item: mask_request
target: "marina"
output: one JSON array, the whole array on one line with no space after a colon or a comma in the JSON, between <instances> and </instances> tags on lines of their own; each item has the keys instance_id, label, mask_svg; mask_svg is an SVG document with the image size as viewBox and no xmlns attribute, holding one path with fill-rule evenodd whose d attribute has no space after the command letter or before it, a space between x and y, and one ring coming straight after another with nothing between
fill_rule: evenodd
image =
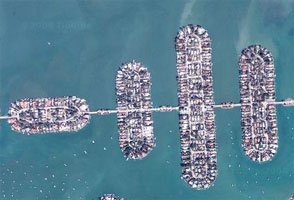
<instances>
[{"instance_id":1,"label":"marina","mask_svg":"<svg viewBox=\"0 0 294 200\"><path fill-rule=\"evenodd\" d=\"M181 155L182 177L192 188L201 189L208 189L214 182L217 175L217 157L214 114L213 101L211 50L211 40L206 30L200 26L189 25L181 28L176 37L177 67L178 77L177 75L178 85L179 115L179 122L181 142Z\"/></svg>"}]
</instances>

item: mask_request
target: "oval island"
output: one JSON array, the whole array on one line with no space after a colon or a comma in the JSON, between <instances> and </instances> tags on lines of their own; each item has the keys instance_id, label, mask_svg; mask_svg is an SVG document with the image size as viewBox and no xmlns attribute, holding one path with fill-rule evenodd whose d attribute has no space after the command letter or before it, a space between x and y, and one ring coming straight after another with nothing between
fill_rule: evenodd
<instances>
[{"instance_id":1,"label":"oval island","mask_svg":"<svg viewBox=\"0 0 294 200\"><path fill-rule=\"evenodd\" d=\"M140 63L133 61L122 65L117 72L116 81L117 112L117 116L119 132L119 144L122 151L127 159L141 159L148 155L149 153L155 145L155 140L153 132L153 124L152 113L150 110L152 106L150 90L151 86L150 80L151 78L150 74L144 66Z\"/></svg>"},{"instance_id":2,"label":"oval island","mask_svg":"<svg viewBox=\"0 0 294 200\"><path fill-rule=\"evenodd\" d=\"M216 145L215 124L214 103L213 99L211 49L211 40L206 30L198 25L188 25L180 28L175 40L176 44L177 64L178 97L179 105L179 120L181 143L181 155L182 177L191 187L199 190L208 188L213 185L217 175L217 152Z\"/></svg>"},{"instance_id":3,"label":"oval island","mask_svg":"<svg viewBox=\"0 0 294 200\"><path fill-rule=\"evenodd\" d=\"M242 145L247 156L253 161L262 162L271 160L276 153L278 148L278 135L275 100L275 75L273 58L270 52L265 48L259 45L252 45L242 51L239 61L240 94L241 100L241 116L242 138Z\"/></svg>"},{"instance_id":4,"label":"oval island","mask_svg":"<svg viewBox=\"0 0 294 200\"><path fill-rule=\"evenodd\" d=\"M84 127L88 123L90 119L89 111L89 107L84 99L81 99L74 96L69 97L49 98L26 98L18 100L12 103L9 109L8 114L9 117L8 122L11 126L11 129L18 132L29 134L56 132L73 131L77 131Z\"/></svg>"}]
</instances>

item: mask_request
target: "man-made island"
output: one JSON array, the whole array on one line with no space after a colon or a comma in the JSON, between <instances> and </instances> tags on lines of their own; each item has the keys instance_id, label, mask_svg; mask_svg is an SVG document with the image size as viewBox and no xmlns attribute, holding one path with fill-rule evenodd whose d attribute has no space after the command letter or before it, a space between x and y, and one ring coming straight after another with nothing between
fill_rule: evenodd
<instances>
[{"instance_id":1,"label":"man-made island","mask_svg":"<svg viewBox=\"0 0 294 200\"><path fill-rule=\"evenodd\" d=\"M152 149L155 144L154 139L152 113L150 110L152 106L150 90L151 86L150 80L151 78L150 74L147 70L141 63L137 63L133 61L122 65L117 72L116 81L117 112L117 122L119 130L119 143L120 147L127 159L141 159L147 155ZM142 109L142 111L138 110Z\"/></svg>"},{"instance_id":2,"label":"man-made island","mask_svg":"<svg viewBox=\"0 0 294 200\"><path fill-rule=\"evenodd\" d=\"M104 194L104 195L98 198L97 200L127 200L124 198L122 198L113 194Z\"/></svg>"},{"instance_id":3,"label":"man-made island","mask_svg":"<svg viewBox=\"0 0 294 200\"><path fill-rule=\"evenodd\" d=\"M118 70L116 77L116 95L117 109L99 109L91 112L85 100L75 97L20 99L11 104L7 116L0 116L0 120L8 119L12 130L26 134L31 134L70 131L77 131L84 127L90 121L90 115L100 115L117 114L117 122L119 133L119 146L127 159L141 159L147 156L155 145L155 139L153 131L153 125L152 112L164 112L179 111L179 121L181 145L181 155L182 177L193 189L206 189L212 186L217 176L217 152L215 119L214 108L229 109L241 106L242 145L246 155L252 160L259 163L271 160L277 152L278 146L278 138L276 112L276 105L294 106L294 99L287 98L281 101L275 101L275 77L273 57L269 51L259 45L252 45L242 51L239 61L240 103L226 102L215 104L213 98L212 55L211 40L206 30L198 25L189 25L181 27L175 38L178 89L178 106L161 106L153 108L151 98L151 75L142 64L134 61L122 64Z\"/></svg>"},{"instance_id":4,"label":"man-made island","mask_svg":"<svg viewBox=\"0 0 294 200\"><path fill-rule=\"evenodd\" d=\"M205 189L211 186L215 180L217 175L217 155L215 129L215 117L213 107L214 103L213 99L211 51L211 40L206 30L200 26L189 25L181 28L176 37L177 67L178 77L177 75L178 85L179 113L179 123L181 138L181 155L182 177L192 188L201 189Z\"/></svg>"},{"instance_id":5,"label":"man-made island","mask_svg":"<svg viewBox=\"0 0 294 200\"><path fill-rule=\"evenodd\" d=\"M31 99L27 98L18 100L12 103L9 109L8 114L9 119L8 122L11 126L12 130L23 133L31 134L40 133L58 132L65 131L77 131L81 129L89 122L90 118L89 111L89 107L84 99L82 99L72 96L73 97L50 98L43 98Z\"/></svg>"},{"instance_id":6,"label":"man-made island","mask_svg":"<svg viewBox=\"0 0 294 200\"><path fill-rule=\"evenodd\" d=\"M242 51L239 62L240 91L241 103L241 116L242 138L243 140L242 145L247 156L254 161L261 162L271 160L276 153L278 148L278 137L276 113L275 100L275 75L273 58L270 52L266 49L258 45L252 45Z\"/></svg>"}]
</instances>

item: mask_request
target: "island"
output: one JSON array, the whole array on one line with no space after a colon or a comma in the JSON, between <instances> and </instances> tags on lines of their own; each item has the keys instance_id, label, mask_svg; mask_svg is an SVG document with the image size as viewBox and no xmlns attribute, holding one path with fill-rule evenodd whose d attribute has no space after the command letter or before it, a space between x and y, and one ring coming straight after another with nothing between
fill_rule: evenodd
<instances>
[{"instance_id":1,"label":"island","mask_svg":"<svg viewBox=\"0 0 294 200\"><path fill-rule=\"evenodd\" d=\"M120 147L127 159L141 159L148 155L155 145L155 140L153 132L153 127L152 112L148 109L152 109L152 104L150 91L151 85L150 81L151 75L144 66L140 63L133 61L122 65L117 72L116 80L117 114L117 123L119 130L119 143Z\"/></svg>"},{"instance_id":2,"label":"island","mask_svg":"<svg viewBox=\"0 0 294 200\"><path fill-rule=\"evenodd\" d=\"M273 58L270 52L265 48L259 45L252 45L243 50L240 57L239 64L240 89L241 107L242 145L246 155L254 161L261 162L271 160L277 152L278 146L278 134L275 101L275 76Z\"/></svg>"},{"instance_id":3,"label":"island","mask_svg":"<svg viewBox=\"0 0 294 200\"><path fill-rule=\"evenodd\" d=\"M294 99L288 98L276 102L275 91L275 78L274 59L269 50L259 45L252 45L242 50L238 63L240 94L240 101L235 103L230 101L217 104L214 101L211 40L207 31L202 26L189 24L180 28L175 38L178 91L178 105L173 106L167 105L153 107L151 97L151 75L142 63L134 61L123 63L117 71L115 82L116 101L117 107L113 109L100 108L94 111L90 111L89 107L84 99L72 96L50 98L26 98L18 100L12 103L6 116L0 116L0 120L8 120L12 130L20 133L31 134L78 131L88 124L92 115L101 115L117 114L117 119L119 146L127 160L136 160L145 158L155 146L155 138L153 130L153 112L168 112L177 111L179 119L181 170L181 178L191 187L198 190L207 189L213 185L218 174L215 114L215 109L232 109L240 106L241 112L242 146L246 156L254 162L261 163L272 160L278 151L278 133L276 109L276 105L289 106L294 106Z\"/></svg>"},{"instance_id":4,"label":"island","mask_svg":"<svg viewBox=\"0 0 294 200\"><path fill-rule=\"evenodd\" d=\"M124 198L122 198L113 194L104 194L104 195L98 198L97 200L127 200Z\"/></svg>"},{"instance_id":5,"label":"island","mask_svg":"<svg viewBox=\"0 0 294 200\"><path fill-rule=\"evenodd\" d=\"M8 122L11 126L12 130L23 133L28 134L71 131L77 131L81 129L89 122L90 118L89 111L89 107L84 99L81 99L74 96L69 97L51 98L27 98L18 100L12 103L9 109L8 114Z\"/></svg>"},{"instance_id":6,"label":"island","mask_svg":"<svg viewBox=\"0 0 294 200\"><path fill-rule=\"evenodd\" d=\"M208 189L214 182L217 175L217 152L216 145L215 124L214 103L213 99L211 49L211 40L206 30L198 25L188 25L181 28L176 37L177 69L179 112L179 122L181 142L181 155L182 177L192 188L201 189Z\"/></svg>"}]
</instances>

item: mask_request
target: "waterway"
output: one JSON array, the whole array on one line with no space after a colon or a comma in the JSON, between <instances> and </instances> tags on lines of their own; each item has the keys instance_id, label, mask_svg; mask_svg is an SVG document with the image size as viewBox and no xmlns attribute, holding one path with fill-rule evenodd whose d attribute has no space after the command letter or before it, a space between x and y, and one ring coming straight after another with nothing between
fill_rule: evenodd
<instances>
[{"instance_id":1,"label":"waterway","mask_svg":"<svg viewBox=\"0 0 294 200\"><path fill-rule=\"evenodd\" d=\"M261 44L271 51L275 60L276 74L276 99L294 98L293 64L294 60L294 0L267 0L262 1L238 0L182 0L89 0L85 1L69 0L0 0L0 107L4 116L7 112L10 102L26 97L42 97L75 95L81 98L85 98L93 111L99 108L115 108L115 78L116 72L121 63L134 60L141 62L147 67L152 76L152 98L154 106L167 105L177 106L176 61L175 57L174 40L179 27L190 23L199 24L207 29L212 39L215 102L239 102L238 67L237 62L241 50L251 44ZM204 192L191 189L180 177L180 147L177 112L154 113L154 130L157 146L144 160L137 161L125 160L118 144L118 136L115 115L101 116L93 116L89 125L79 132L27 136L11 131L6 121L1 121L0 142L0 199L56 199L91 199L106 193L113 193L131 200L190 200L231 199L286 200L294 191L294 107L286 107L278 106L277 113L279 133L279 150L272 161L262 164L253 163L244 155L241 144L240 111L238 107L231 110L216 109L216 115L219 174L214 186Z\"/></svg>"}]
</instances>

